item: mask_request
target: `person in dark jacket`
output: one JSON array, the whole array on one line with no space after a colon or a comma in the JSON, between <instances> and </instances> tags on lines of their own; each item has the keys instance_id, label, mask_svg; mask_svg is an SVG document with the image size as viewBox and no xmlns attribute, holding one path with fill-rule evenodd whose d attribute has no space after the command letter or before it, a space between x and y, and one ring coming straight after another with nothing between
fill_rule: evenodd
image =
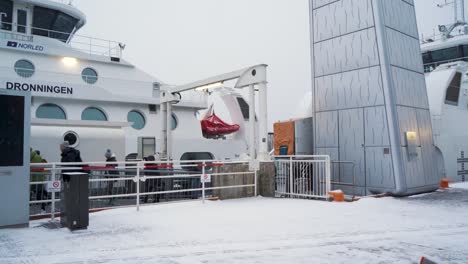
<instances>
[{"instance_id":1,"label":"person in dark jacket","mask_svg":"<svg viewBox=\"0 0 468 264\"><path fill-rule=\"evenodd\" d=\"M83 162L80 153L80 151L70 146L68 141L64 141L60 146L61 154L61 162L64 163L79 163ZM83 172L83 170L81 169L70 169L66 170L62 170L65 172ZM83 165L78 165L80 166L74 165L65 165L62 167L83 167ZM65 181L70 180L65 177L65 178L62 179Z\"/></svg>"},{"instance_id":2,"label":"person in dark jacket","mask_svg":"<svg viewBox=\"0 0 468 264\"><path fill-rule=\"evenodd\" d=\"M112 179L116 178L119 174L119 173L120 172L116 171L117 164L114 162L117 162L116 155L109 149L108 148L106 152L104 155L106 159L106 167L110 168L110 170L106 171L106 176L104 176L108 179ZM114 185L115 182L118 182L116 181L108 181L107 184L107 195L113 195ZM109 200L109 204L113 203L114 198L110 198Z\"/></svg>"}]
</instances>

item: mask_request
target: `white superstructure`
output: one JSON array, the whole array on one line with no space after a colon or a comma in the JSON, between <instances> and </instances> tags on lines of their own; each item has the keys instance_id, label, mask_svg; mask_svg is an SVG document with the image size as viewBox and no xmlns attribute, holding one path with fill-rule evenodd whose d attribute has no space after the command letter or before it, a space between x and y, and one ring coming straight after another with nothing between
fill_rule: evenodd
<instances>
[{"instance_id":1,"label":"white superstructure","mask_svg":"<svg viewBox=\"0 0 468 264\"><path fill-rule=\"evenodd\" d=\"M452 178L458 181L465 181L468 177L468 167L465 168L468 156L468 62L468 26L465 20L464 9L464 0L457 0L453 3L455 18L453 24L439 26L440 35L424 39L421 48L426 75L426 79L434 136L434 142L438 150L438 160L440 172L444 177Z\"/></svg>"},{"instance_id":2,"label":"white superstructure","mask_svg":"<svg viewBox=\"0 0 468 264\"><path fill-rule=\"evenodd\" d=\"M112 149L121 161L129 154L139 151L138 141L147 143L139 147L147 153L152 150L151 141L156 142L156 153L160 151L160 109L159 105L160 87L167 84L139 69L122 58L125 47L123 43L79 36L75 33L86 24L86 16L73 6L54 1L44 0L0 0L0 89L27 91L32 92L32 130L31 147L41 151L42 156L51 162L59 160L58 145L64 140L68 140L81 151L85 161L102 160L106 149ZM240 132L217 140L203 138L197 112L208 107L207 92L192 91L184 93L181 101L174 106L173 125L173 158L177 160L182 158L185 152L192 159L200 158L233 159L247 152L247 143L244 136L246 117L241 115L245 112L245 102L241 95L232 92L222 97L231 97L228 101L236 103L229 108L231 120L242 120Z\"/></svg>"}]
</instances>

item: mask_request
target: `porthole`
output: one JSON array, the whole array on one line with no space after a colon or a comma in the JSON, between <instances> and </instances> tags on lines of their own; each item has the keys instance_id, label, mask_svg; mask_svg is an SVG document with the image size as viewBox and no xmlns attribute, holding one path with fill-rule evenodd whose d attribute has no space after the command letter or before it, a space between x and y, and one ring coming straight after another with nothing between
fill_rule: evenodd
<instances>
[{"instance_id":1,"label":"porthole","mask_svg":"<svg viewBox=\"0 0 468 264\"><path fill-rule=\"evenodd\" d=\"M37 118L48 119L54 119L67 120L65 112L60 106L53 104L44 104L40 106L39 106L36 111L36 116Z\"/></svg>"},{"instance_id":2,"label":"porthole","mask_svg":"<svg viewBox=\"0 0 468 264\"><path fill-rule=\"evenodd\" d=\"M63 138L63 140L68 142L71 147L76 147L79 143L79 138L77 133L72 131L68 131L70 132L66 132Z\"/></svg>"},{"instance_id":3,"label":"porthole","mask_svg":"<svg viewBox=\"0 0 468 264\"><path fill-rule=\"evenodd\" d=\"M93 69L88 67L88 68L83 69L82 74L82 78L86 83L91 84L95 84L98 80L98 76L97 72Z\"/></svg>"},{"instance_id":4,"label":"porthole","mask_svg":"<svg viewBox=\"0 0 468 264\"><path fill-rule=\"evenodd\" d=\"M139 112L135 110L129 112L127 118L128 122L130 122L132 127L137 130L140 130L144 128L146 124L146 121L144 116Z\"/></svg>"},{"instance_id":5,"label":"porthole","mask_svg":"<svg viewBox=\"0 0 468 264\"><path fill-rule=\"evenodd\" d=\"M34 64L27 60L20 60L15 63L14 68L15 72L21 77L26 78L28 78L34 75L35 71L35 67Z\"/></svg>"}]
</instances>

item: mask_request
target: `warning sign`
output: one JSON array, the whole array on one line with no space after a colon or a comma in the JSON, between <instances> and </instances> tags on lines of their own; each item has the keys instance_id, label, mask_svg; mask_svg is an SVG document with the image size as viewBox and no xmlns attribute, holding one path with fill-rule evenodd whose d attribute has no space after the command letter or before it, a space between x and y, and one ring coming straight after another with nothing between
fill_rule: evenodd
<instances>
[{"instance_id":1,"label":"warning sign","mask_svg":"<svg viewBox=\"0 0 468 264\"><path fill-rule=\"evenodd\" d=\"M204 183L211 183L211 175L207 174L205 174L201 176L201 182Z\"/></svg>"},{"instance_id":2,"label":"warning sign","mask_svg":"<svg viewBox=\"0 0 468 264\"><path fill-rule=\"evenodd\" d=\"M47 192L60 192L61 190L61 181L51 181L47 182Z\"/></svg>"}]
</instances>

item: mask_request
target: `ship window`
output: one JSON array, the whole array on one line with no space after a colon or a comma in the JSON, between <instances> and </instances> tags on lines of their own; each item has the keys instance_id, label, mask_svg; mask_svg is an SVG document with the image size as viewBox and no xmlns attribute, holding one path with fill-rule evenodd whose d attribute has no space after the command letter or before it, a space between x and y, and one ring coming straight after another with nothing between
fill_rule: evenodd
<instances>
[{"instance_id":1,"label":"ship window","mask_svg":"<svg viewBox=\"0 0 468 264\"><path fill-rule=\"evenodd\" d=\"M446 104L457 105L458 105L459 96L461 83L462 75L460 72L457 72L453 78L448 88L447 89L446 98L445 100Z\"/></svg>"},{"instance_id":2,"label":"ship window","mask_svg":"<svg viewBox=\"0 0 468 264\"><path fill-rule=\"evenodd\" d=\"M93 121L108 121L107 117L103 111L95 107L89 107L82 112L81 118L82 120Z\"/></svg>"},{"instance_id":3,"label":"ship window","mask_svg":"<svg viewBox=\"0 0 468 264\"><path fill-rule=\"evenodd\" d=\"M239 105L241 109L242 114L244 118L245 119L249 119L249 114L250 114L249 110L249 106L247 102L241 97L237 97L237 100Z\"/></svg>"},{"instance_id":4,"label":"ship window","mask_svg":"<svg viewBox=\"0 0 468 264\"><path fill-rule=\"evenodd\" d=\"M459 56L458 51L458 47L452 47L450 48L444 49L431 52L432 58L434 62L447 62L451 60L457 59Z\"/></svg>"},{"instance_id":5,"label":"ship window","mask_svg":"<svg viewBox=\"0 0 468 264\"><path fill-rule=\"evenodd\" d=\"M422 58L423 56L423 63L425 64L432 63L432 61L431 54L428 52L424 53L423 52Z\"/></svg>"},{"instance_id":6,"label":"ship window","mask_svg":"<svg viewBox=\"0 0 468 264\"><path fill-rule=\"evenodd\" d=\"M50 119L57 119L66 120L66 115L63 109L60 107L54 104L46 104L39 106L36 112L36 116L37 118Z\"/></svg>"},{"instance_id":7,"label":"ship window","mask_svg":"<svg viewBox=\"0 0 468 264\"><path fill-rule=\"evenodd\" d=\"M59 11L41 7L34 7L33 24L33 34L52 38L57 39L63 42L67 42L76 25L79 21L75 18L64 13Z\"/></svg>"},{"instance_id":8,"label":"ship window","mask_svg":"<svg viewBox=\"0 0 468 264\"><path fill-rule=\"evenodd\" d=\"M85 68L82 72L82 77L85 82L89 84L94 84L96 83L98 79L98 75L96 71L94 69L87 67L89 68Z\"/></svg>"},{"instance_id":9,"label":"ship window","mask_svg":"<svg viewBox=\"0 0 468 264\"><path fill-rule=\"evenodd\" d=\"M17 32L22 33L26 33L27 17L27 12L24 10L18 10L17 13Z\"/></svg>"},{"instance_id":10,"label":"ship window","mask_svg":"<svg viewBox=\"0 0 468 264\"><path fill-rule=\"evenodd\" d=\"M144 128L146 124L145 117L139 112L135 110L129 112L127 118L128 122L132 123L132 127L137 130L140 130Z\"/></svg>"},{"instance_id":11,"label":"ship window","mask_svg":"<svg viewBox=\"0 0 468 264\"><path fill-rule=\"evenodd\" d=\"M0 13L3 13L4 15L3 14L1 18L2 24L1 22L0 29L2 30L6 30L11 31L12 29L13 8L13 2L8 0L0 0Z\"/></svg>"},{"instance_id":12,"label":"ship window","mask_svg":"<svg viewBox=\"0 0 468 264\"><path fill-rule=\"evenodd\" d=\"M78 145L79 141L79 139L78 134L72 131L68 131L70 132L65 133L63 140L68 142L71 147L76 147Z\"/></svg>"},{"instance_id":13,"label":"ship window","mask_svg":"<svg viewBox=\"0 0 468 264\"><path fill-rule=\"evenodd\" d=\"M173 112L172 117L172 124L171 129L174 130L178 127L178 119L177 117Z\"/></svg>"},{"instance_id":14,"label":"ship window","mask_svg":"<svg viewBox=\"0 0 468 264\"><path fill-rule=\"evenodd\" d=\"M33 64L29 61L25 60L20 60L16 62L14 66L15 71L18 75L22 77L27 78L31 77L34 73L35 72L35 68Z\"/></svg>"}]
</instances>

